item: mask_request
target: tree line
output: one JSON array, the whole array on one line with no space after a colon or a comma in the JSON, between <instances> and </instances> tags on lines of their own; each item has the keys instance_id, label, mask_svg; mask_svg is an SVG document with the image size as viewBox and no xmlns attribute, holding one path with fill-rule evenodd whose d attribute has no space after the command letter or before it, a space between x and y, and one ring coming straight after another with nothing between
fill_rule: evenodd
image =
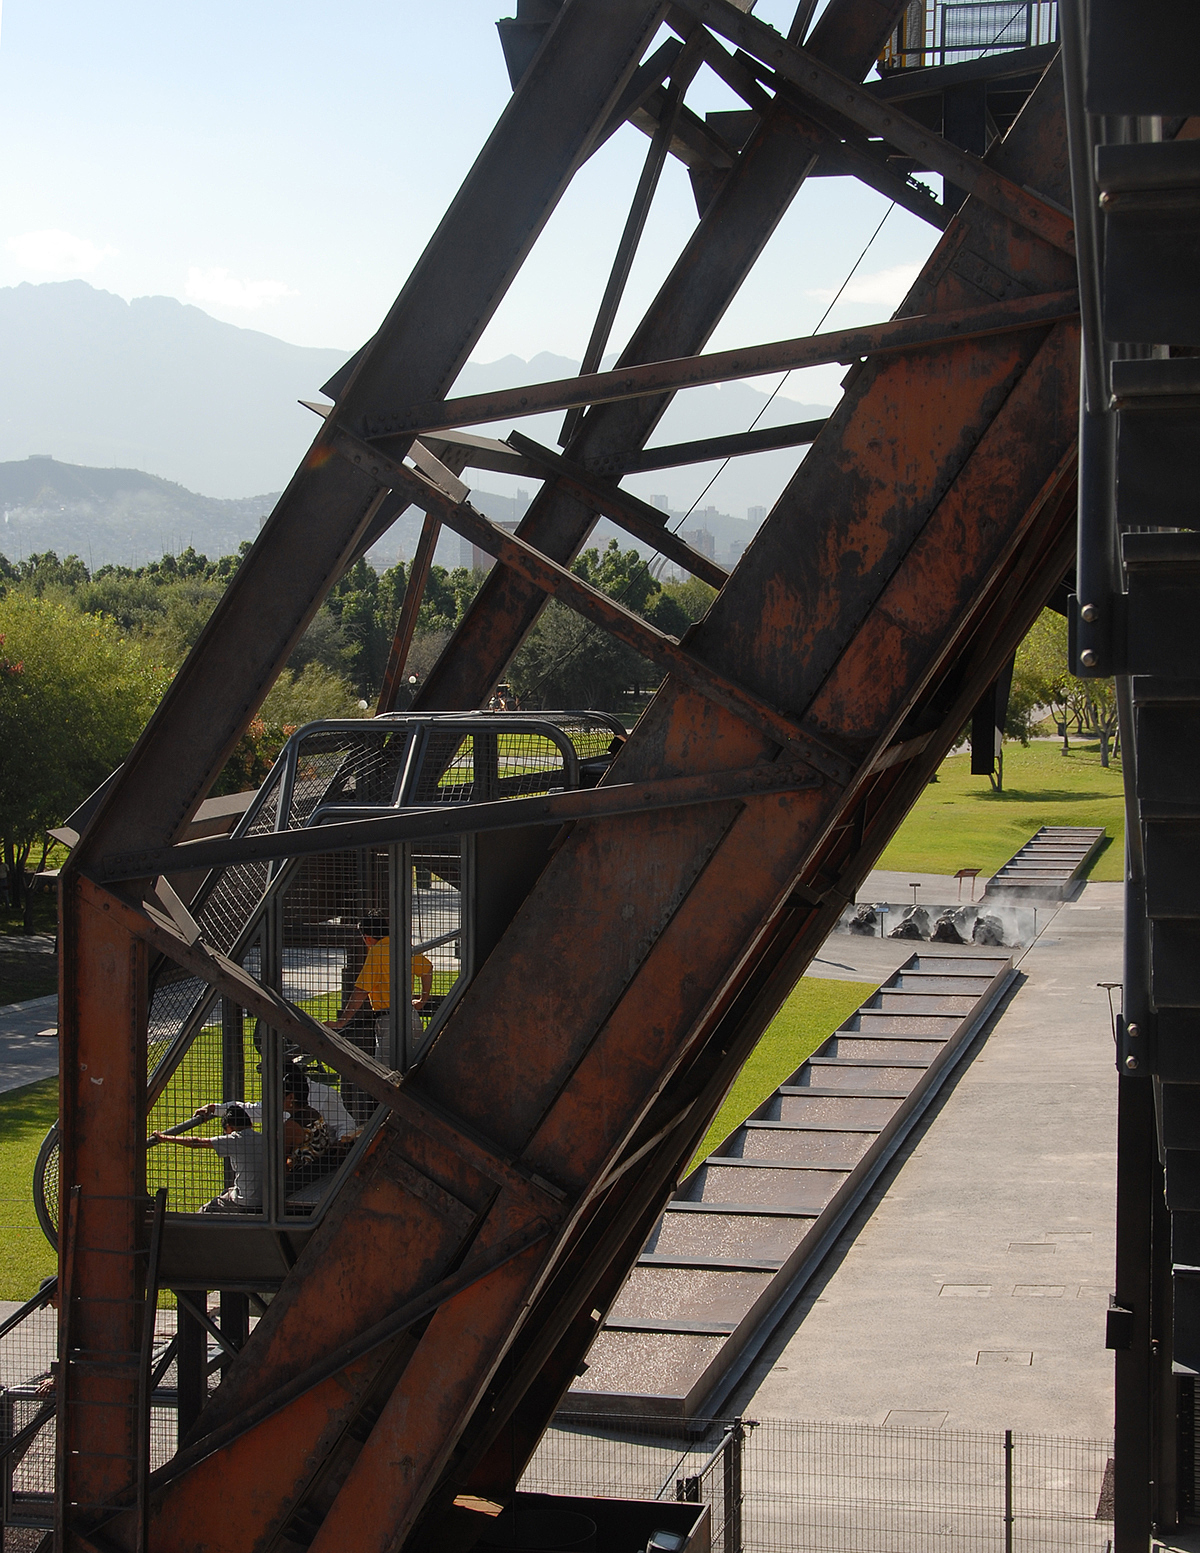
<instances>
[{"instance_id":1,"label":"tree line","mask_svg":"<svg viewBox=\"0 0 1200 1553\"><path fill-rule=\"evenodd\" d=\"M45 829L61 822L123 760L250 549L246 541L236 554L212 560L191 548L139 567L105 565L92 571L74 554L61 559L52 550L12 563L0 554L0 836L15 906L20 906L25 872L35 845L45 849ZM369 715L375 705L409 576L404 561L382 571L360 558L337 580L213 789L214 795L258 786L294 728L319 718ZM660 676L651 664L556 601L550 602L507 670L507 680L527 709L570 707L632 712ZM675 636L705 614L715 592L700 581L661 582L637 553L611 540L606 549L590 548L573 563L576 574ZM423 680L484 581L484 573L433 566L425 590L406 671Z\"/></svg>"}]
</instances>

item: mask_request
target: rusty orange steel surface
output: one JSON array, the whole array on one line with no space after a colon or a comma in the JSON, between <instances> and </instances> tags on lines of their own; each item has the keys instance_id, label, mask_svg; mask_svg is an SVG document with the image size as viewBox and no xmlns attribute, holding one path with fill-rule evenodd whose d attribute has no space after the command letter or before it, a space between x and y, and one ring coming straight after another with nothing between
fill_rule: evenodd
<instances>
[{"instance_id":1,"label":"rusty orange steel surface","mask_svg":"<svg viewBox=\"0 0 1200 1553\"><path fill-rule=\"evenodd\" d=\"M423 1128L418 1109L390 1116L194 1428L181 1463L159 1473L150 1504L150 1548L163 1553L248 1553L301 1540L290 1521L302 1509L313 1553L382 1553L435 1546L464 1515L449 1503L464 1488L506 1496L644 1236L725 1088L747 1038L782 1000L839 905L829 882L869 866L969 710L1064 567L1077 411L1078 335L1071 321L1015 333L924 348L855 366L842 401L702 624L688 636L687 651L794 720L803 720L848 760L849 782L572 826L405 1089L453 1123ZM146 1220L129 1164L144 1133L145 949L105 917L103 891L68 870L62 908L72 954L62 990L73 1021L65 1047L63 1182L81 1182L75 1347L103 1320L97 1346L136 1348L136 1306L115 1304L93 1319L89 1299L131 1300ZM970 200L937 245L906 307L938 313L980 304L999 276L1011 296L1061 291L1073 283L1073 264L1061 250ZM614 782L743 769L780 753L760 728L669 677L611 770ZM135 1548L136 1514L103 1512L128 1485L119 1446L106 1469L103 1439L133 1428L134 1377L72 1370L68 1417L75 1524L109 1548ZM324 1357L462 1266L513 1244L526 1244L412 1328L238 1432L238 1422ZM1049 76L990 162L1008 178L1067 204L1057 82ZM470 652L460 680L494 683L522 608L522 589L496 578L462 642L447 649L447 684L458 652ZM879 755L899 738L914 739L912 759L871 773ZM363 514L379 499L356 472L353 491ZM521 1169L488 1169L488 1153ZM456 1148L455 1126L476 1141Z\"/></svg>"}]
</instances>

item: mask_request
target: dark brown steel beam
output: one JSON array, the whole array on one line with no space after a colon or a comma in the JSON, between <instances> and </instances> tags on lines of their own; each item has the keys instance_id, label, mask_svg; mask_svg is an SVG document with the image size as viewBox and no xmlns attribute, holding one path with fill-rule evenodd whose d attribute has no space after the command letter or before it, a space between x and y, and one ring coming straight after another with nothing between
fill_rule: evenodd
<instances>
[{"instance_id":1,"label":"dark brown steel beam","mask_svg":"<svg viewBox=\"0 0 1200 1553\"><path fill-rule=\"evenodd\" d=\"M742 49L800 91L822 121L828 112L851 122L871 136L877 136L935 170L997 212L1067 252L1074 254L1074 224L1069 212L1058 209L993 170L985 161L957 148L892 105L880 102L870 91L841 75L807 50L788 43L783 36L727 0L676 0L678 7L690 13L697 21Z\"/></svg>"},{"instance_id":2,"label":"dark brown steel beam","mask_svg":"<svg viewBox=\"0 0 1200 1553\"><path fill-rule=\"evenodd\" d=\"M989 82L1040 74L1058 57L1059 45L1054 43L1014 50L950 64L895 71L881 79L865 83L864 89L879 101L903 101L940 94L948 87L985 81Z\"/></svg>"},{"instance_id":3,"label":"dark brown steel beam","mask_svg":"<svg viewBox=\"0 0 1200 1553\"><path fill-rule=\"evenodd\" d=\"M911 181L889 163L887 157L871 147L869 143L846 139L840 140L830 137L829 149L822 152L818 176L828 171L836 175L854 176L881 194L939 230L944 230L952 213L924 186Z\"/></svg>"},{"instance_id":4,"label":"dark brown steel beam","mask_svg":"<svg viewBox=\"0 0 1200 1553\"><path fill-rule=\"evenodd\" d=\"M621 456L616 456L592 467L592 473L615 478L629 474L683 466L715 460L744 456L760 452L809 444L814 442L827 422L823 418L676 444L659 446Z\"/></svg>"},{"instance_id":5,"label":"dark brown steel beam","mask_svg":"<svg viewBox=\"0 0 1200 1553\"><path fill-rule=\"evenodd\" d=\"M595 371L600 365L671 145L686 90L701 62L702 49L688 42L673 66L661 122L651 141L618 245L580 368L583 373ZM559 440L564 447L568 444L577 424L579 410L567 412Z\"/></svg>"},{"instance_id":6,"label":"dark brown steel beam","mask_svg":"<svg viewBox=\"0 0 1200 1553\"><path fill-rule=\"evenodd\" d=\"M959 310L898 318L874 325L667 361L659 361L507 390L415 405L400 412L369 417L365 434L395 457L392 441L408 444L415 434L538 414L577 405L598 405L821 364L850 363L862 358L943 345L1040 326L1077 315L1078 292L1065 290Z\"/></svg>"},{"instance_id":7,"label":"dark brown steel beam","mask_svg":"<svg viewBox=\"0 0 1200 1553\"><path fill-rule=\"evenodd\" d=\"M543 478L554 479L560 488L584 502L692 573L719 590L730 575L713 560L697 551L665 527L665 514L631 494L607 484L576 464L514 431L508 439L511 446L531 463L540 467Z\"/></svg>"},{"instance_id":8,"label":"dark brown steel beam","mask_svg":"<svg viewBox=\"0 0 1200 1553\"><path fill-rule=\"evenodd\" d=\"M814 775L769 762L748 769L632 784L622 783L552 794L399 812L373 818L320 824L300 830L210 839L103 859L101 874L106 883L198 870L219 869L257 861L287 859L437 837L631 815L655 810L722 801L765 793L795 791L814 785Z\"/></svg>"},{"instance_id":9,"label":"dark brown steel beam","mask_svg":"<svg viewBox=\"0 0 1200 1553\"><path fill-rule=\"evenodd\" d=\"M440 524L435 516L426 515L410 570L398 620L377 704L377 716L394 710L401 686L404 667L409 653L440 532Z\"/></svg>"}]
</instances>

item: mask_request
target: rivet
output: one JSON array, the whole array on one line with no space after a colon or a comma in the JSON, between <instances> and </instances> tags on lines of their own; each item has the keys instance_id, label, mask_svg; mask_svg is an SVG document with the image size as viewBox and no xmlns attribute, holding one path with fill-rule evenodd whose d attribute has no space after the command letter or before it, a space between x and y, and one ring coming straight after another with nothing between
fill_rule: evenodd
<instances>
[{"instance_id":1,"label":"rivet","mask_svg":"<svg viewBox=\"0 0 1200 1553\"><path fill-rule=\"evenodd\" d=\"M1097 662L1097 654L1091 649L1085 649L1080 655L1080 662L1084 667L1091 668L1095 666Z\"/></svg>"},{"instance_id":2,"label":"rivet","mask_svg":"<svg viewBox=\"0 0 1200 1553\"><path fill-rule=\"evenodd\" d=\"M1127 1023L1127 1034L1132 1039L1136 1039L1140 1037L1140 1028L1138 1024L1134 1022Z\"/></svg>"},{"instance_id":3,"label":"rivet","mask_svg":"<svg viewBox=\"0 0 1200 1553\"><path fill-rule=\"evenodd\" d=\"M1094 622L1098 616L1098 612L1097 607L1093 604L1086 604L1082 606L1080 613L1083 620L1088 623Z\"/></svg>"},{"instance_id":4,"label":"rivet","mask_svg":"<svg viewBox=\"0 0 1200 1553\"><path fill-rule=\"evenodd\" d=\"M1138 1058L1131 1054L1125 1058L1125 1066L1128 1071L1136 1071L1139 1065Z\"/></svg>"}]
</instances>

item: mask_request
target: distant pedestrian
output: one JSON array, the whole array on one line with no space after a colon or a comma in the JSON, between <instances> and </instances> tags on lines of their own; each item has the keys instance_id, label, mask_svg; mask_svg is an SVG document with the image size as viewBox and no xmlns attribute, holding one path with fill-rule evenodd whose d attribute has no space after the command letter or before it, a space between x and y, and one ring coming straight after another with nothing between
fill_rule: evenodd
<instances>
[{"instance_id":1,"label":"distant pedestrian","mask_svg":"<svg viewBox=\"0 0 1200 1553\"><path fill-rule=\"evenodd\" d=\"M8 869L6 862L0 857L0 906L7 908L11 905Z\"/></svg>"}]
</instances>

